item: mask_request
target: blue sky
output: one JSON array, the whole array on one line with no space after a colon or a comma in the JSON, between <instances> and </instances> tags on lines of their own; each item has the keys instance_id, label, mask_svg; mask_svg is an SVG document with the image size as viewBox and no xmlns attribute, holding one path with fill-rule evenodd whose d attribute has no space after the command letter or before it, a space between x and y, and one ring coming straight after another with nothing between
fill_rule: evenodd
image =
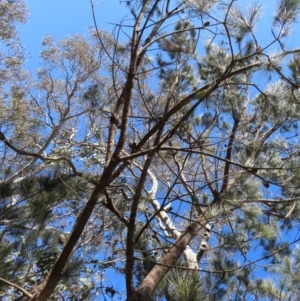
<instances>
[{"instance_id":1,"label":"blue sky","mask_svg":"<svg viewBox=\"0 0 300 301\"><path fill-rule=\"evenodd\" d=\"M38 56L41 48L42 38L50 34L54 36L57 41L69 35L85 33L89 26L93 26L93 22L91 6L89 0L27 0L30 12L27 24L19 26L19 29L22 42L26 50L29 54L28 63L29 68L37 68L39 60ZM127 14L129 17L129 13L124 4L120 4L120 0L94 0L96 4L96 12L98 25L99 29L105 29L111 32L115 26L110 23L118 23ZM274 0L268 0L263 5L269 9L265 9L265 14L258 30L261 39L265 39L265 43L271 39L269 29L269 25L274 12L274 4L278 2ZM295 28L295 40L293 44L297 44L299 40L297 37L297 30L299 33L299 22ZM121 282L123 277L118 276L117 281ZM240 1L245 3L249 3L253 1Z\"/></svg>"},{"instance_id":2,"label":"blue sky","mask_svg":"<svg viewBox=\"0 0 300 301\"><path fill-rule=\"evenodd\" d=\"M39 52L41 48L42 38L51 34L58 40L73 34L81 34L85 32L89 26L93 26L93 22L91 6L89 0L26 0L30 13L27 24L18 26L22 42L27 52L29 52L29 61L31 66L37 64ZM126 12L124 4L120 4L118 0L105 0L99 1L95 1L95 9L97 16L97 21L99 29L112 30L114 26L107 23L110 22L112 23L120 21Z\"/></svg>"},{"instance_id":3,"label":"blue sky","mask_svg":"<svg viewBox=\"0 0 300 301\"><path fill-rule=\"evenodd\" d=\"M42 38L50 34L54 36L57 41L69 35L85 33L89 26L93 26L93 21L90 0L26 0L30 13L27 24L19 26L20 35L24 46L29 55L29 67L37 67L38 61L38 57L41 46ZM130 14L124 3L120 3L120 0L94 0L98 26L99 29L105 29L112 32L114 25L110 23L119 23L126 15L130 18ZM277 1L273 0L271 1L260 1L264 9L264 14L257 30L260 37L266 43L271 40L271 34L269 28L274 13L274 9ZM248 5L253 1L240 0L238 3ZM299 23L294 26L295 31L300 31ZM294 43L290 40L291 44L297 44L298 38L296 38Z\"/></svg>"}]
</instances>

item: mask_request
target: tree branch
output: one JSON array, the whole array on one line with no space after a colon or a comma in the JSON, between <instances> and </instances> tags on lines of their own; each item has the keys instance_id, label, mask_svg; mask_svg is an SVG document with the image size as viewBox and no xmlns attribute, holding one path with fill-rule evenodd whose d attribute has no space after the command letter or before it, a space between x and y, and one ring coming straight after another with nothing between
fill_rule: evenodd
<instances>
[{"instance_id":1,"label":"tree branch","mask_svg":"<svg viewBox=\"0 0 300 301\"><path fill-rule=\"evenodd\" d=\"M29 298L31 298L34 296L28 292L24 289L18 285L11 282L1 277L0 276L0 281L2 281L4 283L9 285L10 286L15 288L20 291L26 296Z\"/></svg>"},{"instance_id":2,"label":"tree branch","mask_svg":"<svg viewBox=\"0 0 300 301\"><path fill-rule=\"evenodd\" d=\"M71 160L63 156L53 157L44 156L38 153L28 152L22 149L18 148L8 141L2 132L0 130L0 140L4 142L7 146L20 155L22 155L32 157L39 159L43 161L64 161L68 163L68 164L76 175L81 176L82 176L82 173L77 171L76 167L74 165Z\"/></svg>"},{"instance_id":3,"label":"tree branch","mask_svg":"<svg viewBox=\"0 0 300 301\"><path fill-rule=\"evenodd\" d=\"M127 238L126 243L126 282L127 296L132 295L134 291L133 284L133 276L134 254L134 244L135 224L138 206L146 178L148 170L150 166L153 156L149 155L146 161L141 174L139 180L132 203L130 216L128 226Z\"/></svg>"},{"instance_id":4,"label":"tree branch","mask_svg":"<svg viewBox=\"0 0 300 301\"><path fill-rule=\"evenodd\" d=\"M227 188L229 177L229 173L231 157L232 149L235 137L235 135L237 131L239 123L240 120L238 116L233 116L234 120L234 122L232 130L230 136L228 145L225 159L226 159L224 170L223 183L220 192L221 193L225 192ZM238 113L234 108L233 111L233 115L237 115Z\"/></svg>"},{"instance_id":5,"label":"tree branch","mask_svg":"<svg viewBox=\"0 0 300 301\"><path fill-rule=\"evenodd\" d=\"M113 213L116 215L118 219L124 223L127 228L128 226L128 220L122 216L118 210L115 206L115 205L112 200L109 196L106 189L104 191L106 197L107 203L102 202L103 205L107 208Z\"/></svg>"},{"instance_id":6,"label":"tree branch","mask_svg":"<svg viewBox=\"0 0 300 301\"><path fill-rule=\"evenodd\" d=\"M100 196L109 185L111 182L111 177L115 169L119 162L111 161L108 167L104 171L101 178L91 194L81 214L77 219L69 238L47 277L44 280L41 285L41 291L34 296L33 295L32 301L47 301L50 296L53 292L61 277L68 261L73 252L73 250L79 239L82 232L87 223Z\"/></svg>"}]
</instances>

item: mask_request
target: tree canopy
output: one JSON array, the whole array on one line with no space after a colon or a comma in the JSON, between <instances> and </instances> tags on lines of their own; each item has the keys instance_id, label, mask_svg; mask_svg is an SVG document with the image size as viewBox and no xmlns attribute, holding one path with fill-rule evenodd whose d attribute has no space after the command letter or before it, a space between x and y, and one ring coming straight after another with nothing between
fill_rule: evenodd
<instances>
[{"instance_id":1,"label":"tree canopy","mask_svg":"<svg viewBox=\"0 0 300 301\"><path fill-rule=\"evenodd\" d=\"M95 11L110 2L98 4L89 0L94 24L86 34L69 36L58 41L50 35L43 39L39 59L41 63L38 69L29 71L26 65L26 52L22 46L16 28L17 24L26 22L27 10L24 0L0 0L0 80L0 148L1 156L0 179L0 295L3 300L128 300L204 301L225 300L296 300L300 290L300 247L299 243L300 193L299 158L300 80L300 47L294 39L293 28L299 17L300 0L279 0L271 19L263 17L268 4L234 0L181 0L141 0L121 1L125 17L110 31L99 28Z\"/></svg>"}]
</instances>

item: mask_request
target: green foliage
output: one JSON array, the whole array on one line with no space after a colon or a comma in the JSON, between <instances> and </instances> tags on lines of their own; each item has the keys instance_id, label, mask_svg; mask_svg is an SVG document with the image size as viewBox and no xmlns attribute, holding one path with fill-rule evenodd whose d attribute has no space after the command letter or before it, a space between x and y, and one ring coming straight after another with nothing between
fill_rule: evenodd
<instances>
[{"instance_id":1,"label":"green foliage","mask_svg":"<svg viewBox=\"0 0 300 301\"><path fill-rule=\"evenodd\" d=\"M249 3L246 8L240 4L235 3L234 7L230 10L230 30L234 31L233 35L236 39L238 44L240 44L247 34L254 33L256 25L261 17L262 13L262 5L255 3ZM249 55L249 54L253 53L253 47L252 41L248 40L246 43L245 51L245 55Z\"/></svg>"},{"instance_id":2,"label":"green foliage","mask_svg":"<svg viewBox=\"0 0 300 301\"><path fill-rule=\"evenodd\" d=\"M277 11L275 15L274 22L275 24L280 26L285 25L289 24L287 23L295 22L299 12L300 8L300 4L299 0L280 0L278 4Z\"/></svg>"},{"instance_id":3,"label":"green foliage","mask_svg":"<svg viewBox=\"0 0 300 301\"><path fill-rule=\"evenodd\" d=\"M205 300L205 294L202 286L200 282L197 274L193 272L176 270L166 278L166 284L168 292L169 300L176 301L182 300L191 301L200 301Z\"/></svg>"},{"instance_id":4,"label":"green foliage","mask_svg":"<svg viewBox=\"0 0 300 301\"><path fill-rule=\"evenodd\" d=\"M76 34L57 41L51 36L46 36L41 44L40 68L31 74L24 64L24 54L16 34L16 22L24 22L27 11L22 1L0 1L0 37L2 41L0 71L0 150L1 154L0 187L0 276L32 293L50 281L54 288L48 300L89 300L124 299L126 294L122 278L126 278L126 289L128 294L142 284L151 270L164 269L165 279L158 284L155 275L150 282L158 289L147 299L172 301L263 300L296 300L299 289L299 264L300 260L298 228L300 212L299 139L300 100L299 85L299 50L287 41L299 13L300 1L279 0L273 20L261 23L263 5L236 1L144 1L124 1L131 16L118 22L113 34L92 27L85 35ZM2 298L17 299L22 293L1 281L0 294ZM261 24L270 31L267 40L255 32ZM61 275L58 284L50 273L54 265ZM60 267L57 258L68 258Z\"/></svg>"}]
</instances>

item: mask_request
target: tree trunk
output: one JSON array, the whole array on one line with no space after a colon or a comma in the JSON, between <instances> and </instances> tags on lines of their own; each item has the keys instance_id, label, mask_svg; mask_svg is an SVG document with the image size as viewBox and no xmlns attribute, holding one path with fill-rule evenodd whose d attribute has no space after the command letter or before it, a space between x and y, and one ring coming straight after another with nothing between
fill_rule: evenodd
<instances>
[{"instance_id":1,"label":"tree trunk","mask_svg":"<svg viewBox=\"0 0 300 301\"><path fill-rule=\"evenodd\" d=\"M143 281L137 290L132 295L128 297L126 301L145 301L149 299L155 290L158 285L167 273L174 265L190 242L208 222L208 217L201 215L195 222L190 225L182 235L178 238L174 244L169 250L167 254L162 257L160 261L156 264Z\"/></svg>"}]
</instances>

